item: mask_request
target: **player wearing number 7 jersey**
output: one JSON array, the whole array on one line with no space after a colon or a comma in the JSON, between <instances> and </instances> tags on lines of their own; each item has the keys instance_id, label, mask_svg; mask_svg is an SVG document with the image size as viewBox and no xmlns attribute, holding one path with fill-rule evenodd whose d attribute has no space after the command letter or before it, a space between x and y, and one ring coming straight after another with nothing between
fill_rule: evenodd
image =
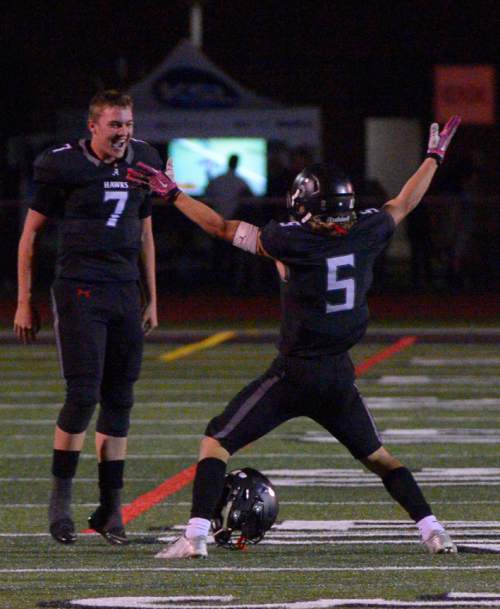
<instances>
[{"instance_id":1,"label":"player wearing number 7 jersey","mask_svg":"<svg viewBox=\"0 0 500 609\"><path fill-rule=\"evenodd\" d=\"M181 192L169 175L141 165L129 171L129 180L172 201L178 209L207 232L249 252L274 258L281 274L282 320L278 356L266 372L243 389L231 400L223 412L209 422L201 443L194 485L191 517L183 537L157 555L161 558L206 557L206 539L214 509L222 492L227 461L237 450L265 435L283 422L298 416L310 417L326 429L369 469L380 477L386 489L417 524L424 544L430 553L454 553L456 548L441 524L436 519L410 471L383 446L373 420L355 384L354 370L348 351L365 334L368 318L366 296L371 284L374 259L391 238L396 226L422 199L461 119L454 116L440 133L436 123L432 127L426 159L397 196L378 210L356 210L354 194L350 182L320 166L307 167L295 178L288 195L288 205L294 221L286 223L271 222L261 229L244 222L226 220L206 206Z\"/></svg>"},{"instance_id":2,"label":"player wearing number 7 jersey","mask_svg":"<svg viewBox=\"0 0 500 609\"><path fill-rule=\"evenodd\" d=\"M55 330L62 372L66 382L66 398L56 423L52 469L53 485L49 508L49 527L53 538L62 543L72 543L77 539L71 511L72 483L88 425L98 401L101 405L96 427L96 445L100 494L100 505L88 520L91 526L113 544L122 544L127 542L122 520L120 503L130 412L133 402L133 385L139 375L142 357L143 332L148 332L157 326L154 246L149 193L129 189L125 174L132 163L145 162L159 168L162 162L157 152L147 143L132 139L133 117L131 97L116 91L104 91L91 99L88 122L91 138L55 147L42 153L35 161L34 174L37 190L27 214L19 246L18 269L18 303L13 328L24 343L35 339L38 328L31 298L35 238L50 217L59 221L59 247L55 280L51 290ZM142 258L148 302L142 310L139 284L139 254Z\"/></svg>"}]
</instances>

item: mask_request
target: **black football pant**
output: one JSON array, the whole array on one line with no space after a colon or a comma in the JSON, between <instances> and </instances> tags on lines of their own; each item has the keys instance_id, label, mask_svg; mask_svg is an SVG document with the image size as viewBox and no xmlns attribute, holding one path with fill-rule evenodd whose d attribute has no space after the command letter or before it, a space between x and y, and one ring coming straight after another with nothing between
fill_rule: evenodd
<instances>
[{"instance_id":1,"label":"black football pant","mask_svg":"<svg viewBox=\"0 0 500 609\"><path fill-rule=\"evenodd\" d=\"M54 324L62 374L66 381L66 399L58 419L58 426L67 433L80 433L86 430L98 401L101 406L96 428L99 433L124 438L128 433L130 412L133 402L133 384L139 377L143 347L143 338L140 291L137 282L109 283L89 283L57 278L52 288Z\"/></svg>"},{"instance_id":2,"label":"black football pant","mask_svg":"<svg viewBox=\"0 0 500 609\"><path fill-rule=\"evenodd\" d=\"M302 416L309 417L322 426L347 448L356 459L363 459L378 449L382 444L373 419L354 383L355 379L354 368L348 353L336 355L327 355L310 358L289 357L280 355L274 361L266 373L248 385L231 400L224 411L209 422L205 434L216 439L231 454L268 433L279 425L292 418Z\"/></svg>"}]
</instances>

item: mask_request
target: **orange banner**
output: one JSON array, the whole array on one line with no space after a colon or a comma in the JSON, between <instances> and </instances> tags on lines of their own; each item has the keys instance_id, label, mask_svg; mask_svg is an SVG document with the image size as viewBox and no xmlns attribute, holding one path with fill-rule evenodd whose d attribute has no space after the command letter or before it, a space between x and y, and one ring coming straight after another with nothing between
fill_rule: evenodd
<instances>
[{"instance_id":1,"label":"orange banner","mask_svg":"<svg viewBox=\"0 0 500 609\"><path fill-rule=\"evenodd\" d=\"M434 108L436 120L441 123L447 121L450 116L457 114L462 117L462 122L466 124L491 125L495 123L495 67L487 65L469 65L441 66L437 65L434 72Z\"/></svg>"}]
</instances>

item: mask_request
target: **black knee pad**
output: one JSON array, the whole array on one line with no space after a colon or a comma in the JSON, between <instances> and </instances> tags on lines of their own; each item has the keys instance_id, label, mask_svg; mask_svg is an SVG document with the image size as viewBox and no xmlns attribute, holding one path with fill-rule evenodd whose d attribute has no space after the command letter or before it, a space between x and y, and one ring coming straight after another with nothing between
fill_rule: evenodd
<instances>
[{"instance_id":1,"label":"black knee pad","mask_svg":"<svg viewBox=\"0 0 500 609\"><path fill-rule=\"evenodd\" d=\"M93 415L98 398L98 392L96 383L92 382L83 382L79 380L69 380L67 384L66 399L58 417L57 424L59 428L68 433L75 434L85 432Z\"/></svg>"},{"instance_id":2,"label":"black knee pad","mask_svg":"<svg viewBox=\"0 0 500 609\"><path fill-rule=\"evenodd\" d=\"M115 437L126 437L130 426L130 414L133 404L133 384L126 384L113 389L109 388L103 389L101 399L101 407L98 418L96 427L96 431L103 434Z\"/></svg>"}]
</instances>

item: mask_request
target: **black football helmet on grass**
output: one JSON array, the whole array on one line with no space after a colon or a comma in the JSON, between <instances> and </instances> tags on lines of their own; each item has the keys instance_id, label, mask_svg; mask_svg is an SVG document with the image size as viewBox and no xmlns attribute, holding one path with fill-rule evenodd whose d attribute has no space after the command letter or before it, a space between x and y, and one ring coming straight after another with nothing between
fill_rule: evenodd
<instances>
[{"instance_id":1,"label":"black football helmet on grass","mask_svg":"<svg viewBox=\"0 0 500 609\"><path fill-rule=\"evenodd\" d=\"M304 224L314 217L320 217L324 222L351 223L355 218L355 194L351 181L345 176L323 164L315 164L305 168L295 177L287 197L287 206L294 218Z\"/></svg>"},{"instance_id":2,"label":"black football helmet on grass","mask_svg":"<svg viewBox=\"0 0 500 609\"><path fill-rule=\"evenodd\" d=\"M253 468L246 468L233 471L226 475L223 493L215 511L215 515L212 521L212 529L215 542L219 545L231 548L242 549L247 543L254 544L258 543L275 522L279 507L275 490L271 482L262 474Z\"/></svg>"}]
</instances>

